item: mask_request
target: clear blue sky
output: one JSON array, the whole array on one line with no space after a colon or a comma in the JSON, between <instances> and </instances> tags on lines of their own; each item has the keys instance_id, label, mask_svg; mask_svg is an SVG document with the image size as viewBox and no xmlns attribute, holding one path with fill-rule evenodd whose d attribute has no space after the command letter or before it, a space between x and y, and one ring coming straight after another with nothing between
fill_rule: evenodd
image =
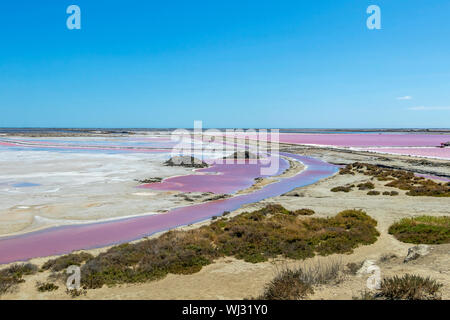
<instances>
[{"instance_id":1,"label":"clear blue sky","mask_svg":"<svg viewBox=\"0 0 450 320\"><path fill-rule=\"evenodd\" d=\"M48 0L30 1L0 1L0 127L192 127L194 120L203 120L205 127L271 127L278 128L301 127L309 128L342 127L450 127L450 0L328 0L258 1L234 0L152 1ZM371 31L366 28L366 8L371 4L379 5L382 13L382 30ZM82 17L82 30L66 29L66 8L72 4L80 5Z\"/></svg>"}]
</instances>

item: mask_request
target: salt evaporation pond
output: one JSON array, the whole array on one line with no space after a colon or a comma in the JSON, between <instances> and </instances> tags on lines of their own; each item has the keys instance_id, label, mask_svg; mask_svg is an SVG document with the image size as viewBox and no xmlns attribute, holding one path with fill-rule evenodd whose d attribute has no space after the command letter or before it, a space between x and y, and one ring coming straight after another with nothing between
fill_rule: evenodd
<instances>
[{"instance_id":1,"label":"salt evaporation pond","mask_svg":"<svg viewBox=\"0 0 450 320\"><path fill-rule=\"evenodd\" d=\"M251 187L254 183L256 178L262 177L263 178L269 176L260 174L261 170L264 166L259 160L256 164L248 163L252 160L245 160L245 163L219 164L212 164L210 167L196 170L196 174L169 178L159 183L144 184L140 187L155 190L166 190L188 192L207 192L231 194L237 191ZM284 159L280 157L278 172L274 175L279 175L289 168L289 163ZM205 160L207 163L212 161Z\"/></svg>"},{"instance_id":2,"label":"salt evaporation pond","mask_svg":"<svg viewBox=\"0 0 450 320\"><path fill-rule=\"evenodd\" d=\"M435 147L440 146L441 143L446 142L450 140L450 135L444 134L396 134L378 133L356 134L286 134L282 133L280 136L280 143L299 144L309 144L324 145L344 147L375 147L379 146L392 147L418 147L422 146Z\"/></svg>"},{"instance_id":3,"label":"salt evaporation pond","mask_svg":"<svg viewBox=\"0 0 450 320\"><path fill-rule=\"evenodd\" d=\"M65 254L75 250L95 248L132 241L159 232L205 220L217 215L221 215L225 211L233 211L245 204L257 202L267 198L277 196L287 192L297 187L305 186L332 175L337 172L338 167L314 158L284 153L282 155L302 162L307 168L293 177L280 179L280 181L266 186L252 193L171 210L164 214L138 217L99 223L57 227L16 236L0 239L0 264L26 260L37 257Z\"/></svg>"}]
</instances>

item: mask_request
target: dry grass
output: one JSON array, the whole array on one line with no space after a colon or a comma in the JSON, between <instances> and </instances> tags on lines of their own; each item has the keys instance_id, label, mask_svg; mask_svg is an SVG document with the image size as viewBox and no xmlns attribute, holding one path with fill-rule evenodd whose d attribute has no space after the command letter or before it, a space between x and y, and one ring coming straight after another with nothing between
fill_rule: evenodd
<instances>
[{"instance_id":1,"label":"dry grass","mask_svg":"<svg viewBox=\"0 0 450 320\"><path fill-rule=\"evenodd\" d=\"M307 298L308 295L314 293L314 286L326 284L333 282L339 282L342 278L344 268L342 262L338 260L317 260L309 264L306 264L298 268L294 269L285 268L278 272L275 278L268 283L265 287L263 294L255 298L258 300L299 300Z\"/></svg>"}]
</instances>

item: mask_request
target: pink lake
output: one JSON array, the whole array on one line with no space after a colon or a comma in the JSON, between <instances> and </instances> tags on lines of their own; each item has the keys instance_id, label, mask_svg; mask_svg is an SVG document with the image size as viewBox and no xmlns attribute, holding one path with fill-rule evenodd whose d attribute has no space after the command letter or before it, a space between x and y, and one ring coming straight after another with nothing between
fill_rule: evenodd
<instances>
[{"instance_id":1,"label":"pink lake","mask_svg":"<svg viewBox=\"0 0 450 320\"><path fill-rule=\"evenodd\" d=\"M439 158L446 159L450 159L450 148L369 148L364 150L381 153L395 154L415 156L426 157Z\"/></svg>"},{"instance_id":2,"label":"pink lake","mask_svg":"<svg viewBox=\"0 0 450 320\"><path fill-rule=\"evenodd\" d=\"M442 143L450 140L450 135L438 134L381 134L375 133L359 134L294 134L280 133L280 143L301 144L310 144L325 145L343 147L374 147L378 146L395 147L413 147L426 146L433 147L438 146Z\"/></svg>"},{"instance_id":3,"label":"pink lake","mask_svg":"<svg viewBox=\"0 0 450 320\"><path fill-rule=\"evenodd\" d=\"M207 168L197 169L195 174L175 177L166 179L159 183L153 183L140 186L142 188L146 188L156 190L166 190L188 192L207 192L231 194L237 191L248 188L254 184L254 179L260 177L267 177L260 174L261 170L264 166L260 162L253 164L248 162L250 161L245 159L245 163L214 164ZM278 164L279 168L275 175L279 175L289 168L289 164L284 158L279 158Z\"/></svg>"}]
</instances>

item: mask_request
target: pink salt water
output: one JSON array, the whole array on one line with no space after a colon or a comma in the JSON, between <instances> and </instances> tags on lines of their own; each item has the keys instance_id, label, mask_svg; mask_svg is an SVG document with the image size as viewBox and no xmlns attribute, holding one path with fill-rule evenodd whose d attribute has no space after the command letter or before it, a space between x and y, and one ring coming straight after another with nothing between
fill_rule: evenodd
<instances>
[{"instance_id":1,"label":"pink salt water","mask_svg":"<svg viewBox=\"0 0 450 320\"><path fill-rule=\"evenodd\" d=\"M442 143L450 140L450 135L440 134L390 134L378 133L356 134L351 133L349 134L290 134L280 133L280 142L284 143L301 144L310 144L325 145L345 147L368 147L372 146L401 147L417 147L422 146L437 147Z\"/></svg>"},{"instance_id":2,"label":"pink salt water","mask_svg":"<svg viewBox=\"0 0 450 320\"><path fill-rule=\"evenodd\" d=\"M374 152L392 154L408 155L412 156L427 157L435 158L450 159L450 147L444 148L434 148L369 148L365 149L365 150Z\"/></svg>"},{"instance_id":3,"label":"pink salt water","mask_svg":"<svg viewBox=\"0 0 450 320\"><path fill-rule=\"evenodd\" d=\"M166 179L160 183L154 183L142 185L141 187L156 190L167 190L187 192L207 192L231 194L239 190L245 189L253 185L255 178L262 177L267 177L260 174L261 170L264 166L260 161L254 164L249 162L249 160L241 160L245 163L238 163L212 164L210 167L196 170L196 174L175 177ZM288 162L280 157L278 172L274 175L278 175L285 171L289 166ZM212 161L205 161L211 163Z\"/></svg>"}]
</instances>

